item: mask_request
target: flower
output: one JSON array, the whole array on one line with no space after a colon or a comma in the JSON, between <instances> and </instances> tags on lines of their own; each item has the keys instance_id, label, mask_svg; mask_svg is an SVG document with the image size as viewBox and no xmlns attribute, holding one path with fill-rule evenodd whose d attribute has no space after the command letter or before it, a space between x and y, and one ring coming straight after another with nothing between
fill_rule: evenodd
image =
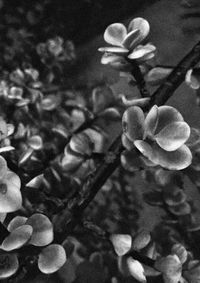
<instances>
[{"instance_id":1,"label":"flower","mask_svg":"<svg viewBox=\"0 0 200 283\"><path fill-rule=\"evenodd\" d=\"M140 107L134 106L127 109L124 113L122 119L123 132L122 140L123 144L128 151L128 152L132 151L136 148L144 155L143 160L154 166L159 165L162 167L172 170L181 170L189 166L192 160L192 155L190 149L185 144L190 135L190 127L184 120L181 114L174 107L168 106L163 106L159 107L154 105L145 118L144 113ZM130 160L126 159L128 163ZM124 156L128 156L128 153Z\"/></svg>"},{"instance_id":2,"label":"flower","mask_svg":"<svg viewBox=\"0 0 200 283\"><path fill-rule=\"evenodd\" d=\"M104 64L111 64L113 67L126 70L130 66L124 57L126 56L130 59L144 61L151 59L155 56L156 47L149 43L145 45L140 45L149 33L150 29L149 23L145 19L141 18L134 18L130 23L127 30L123 24L119 23L114 23L108 26L105 31L104 36L105 41L114 46L108 47L103 47L99 48L99 51L105 53L102 58L101 63Z\"/></svg>"}]
</instances>

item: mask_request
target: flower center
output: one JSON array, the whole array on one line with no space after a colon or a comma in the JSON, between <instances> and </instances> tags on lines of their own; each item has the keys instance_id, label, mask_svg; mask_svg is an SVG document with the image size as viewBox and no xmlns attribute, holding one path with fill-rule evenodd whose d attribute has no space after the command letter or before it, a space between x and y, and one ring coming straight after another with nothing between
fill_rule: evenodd
<instances>
[{"instance_id":1,"label":"flower center","mask_svg":"<svg viewBox=\"0 0 200 283\"><path fill-rule=\"evenodd\" d=\"M5 195L7 192L7 185L5 183L1 183L0 186L0 193Z\"/></svg>"}]
</instances>

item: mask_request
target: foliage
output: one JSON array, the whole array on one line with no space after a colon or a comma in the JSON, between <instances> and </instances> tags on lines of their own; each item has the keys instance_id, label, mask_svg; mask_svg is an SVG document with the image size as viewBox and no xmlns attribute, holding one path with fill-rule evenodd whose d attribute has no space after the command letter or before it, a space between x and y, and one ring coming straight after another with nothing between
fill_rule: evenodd
<instances>
[{"instance_id":1,"label":"foliage","mask_svg":"<svg viewBox=\"0 0 200 283\"><path fill-rule=\"evenodd\" d=\"M4 282L28 282L33 275L39 280L54 280L68 283L101 282L109 283L130 282L154 282L177 283L198 282L200 275L200 252L198 243L200 227L194 202L187 194L185 188L189 177L199 191L199 160L200 130L189 126L179 111L171 106L164 105L175 90L184 80L196 93L200 85L199 80L200 43L198 43L176 67L164 66L157 66L155 62L156 48L152 43L145 43L151 27L144 18L137 18L130 21L128 28L120 23L111 24L105 29L104 40L112 46L99 48L103 54L101 62L118 70L123 77L139 91L130 98L114 93L112 86L104 82L98 85L78 86L70 80L70 71L78 65L76 49L72 41L55 34L39 41L27 30L19 28L18 33L9 28L7 37L12 38L10 46L6 40L1 47L3 56L0 80L0 207L0 279ZM163 209L163 216L151 232L140 226L140 217L146 204ZM27 7L18 7L17 13L27 16L24 25L36 27L38 18L44 11L50 1L44 1L43 5L35 4L33 12ZM142 177L146 183L142 198L138 192L136 180ZM11 16L6 20L16 24L20 19ZM154 93L150 93L150 85L159 86Z\"/></svg>"}]
</instances>

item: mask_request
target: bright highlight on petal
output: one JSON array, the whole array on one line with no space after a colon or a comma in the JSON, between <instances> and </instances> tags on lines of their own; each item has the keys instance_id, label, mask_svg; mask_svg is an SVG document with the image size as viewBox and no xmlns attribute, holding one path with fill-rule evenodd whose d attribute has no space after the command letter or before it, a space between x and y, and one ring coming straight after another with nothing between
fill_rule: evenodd
<instances>
[{"instance_id":1,"label":"bright highlight on petal","mask_svg":"<svg viewBox=\"0 0 200 283\"><path fill-rule=\"evenodd\" d=\"M123 24L119 23L115 23L110 25L106 28L104 35L104 40L108 43L112 45L121 46L123 41L127 34L127 32L126 28Z\"/></svg>"}]
</instances>

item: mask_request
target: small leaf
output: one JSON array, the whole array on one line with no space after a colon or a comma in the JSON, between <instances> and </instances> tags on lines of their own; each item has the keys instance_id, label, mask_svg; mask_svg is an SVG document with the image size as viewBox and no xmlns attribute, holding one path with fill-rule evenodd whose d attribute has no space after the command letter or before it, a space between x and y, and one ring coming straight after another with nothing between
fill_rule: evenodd
<instances>
[{"instance_id":1,"label":"small leaf","mask_svg":"<svg viewBox=\"0 0 200 283\"><path fill-rule=\"evenodd\" d=\"M127 32L126 28L123 24L119 23L116 23L109 25L106 29L104 33L104 40L108 43L112 45L121 46L122 46L122 42L123 42L127 34Z\"/></svg>"},{"instance_id":2,"label":"small leaf","mask_svg":"<svg viewBox=\"0 0 200 283\"><path fill-rule=\"evenodd\" d=\"M31 148L35 150L40 150L43 146L43 142L41 137L37 135L33 135L35 136L31 136L28 140L28 143Z\"/></svg>"},{"instance_id":3,"label":"small leaf","mask_svg":"<svg viewBox=\"0 0 200 283\"><path fill-rule=\"evenodd\" d=\"M60 104L60 100L57 96L53 95L48 95L44 97L41 103L41 105L42 109L47 111L51 111L55 109L56 109L56 107Z\"/></svg>"},{"instance_id":4,"label":"small leaf","mask_svg":"<svg viewBox=\"0 0 200 283\"><path fill-rule=\"evenodd\" d=\"M29 242L31 244L37 246L45 246L49 244L53 241L53 226L50 220L45 215L37 213L36 213L27 219L26 224L32 226L33 230L33 233Z\"/></svg>"},{"instance_id":5,"label":"small leaf","mask_svg":"<svg viewBox=\"0 0 200 283\"><path fill-rule=\"evenodd\" d=\"M9 223L7 228L9 232L11 232L21 226L25 224L28 218L26 217L21 216L17 216L13 218Z\"/></svg>"},{"instance_id":6,"label":"small leaf","mask_svg":"<svg viewBox=\"0 0 200 283\"><path fill-rule=\"evenodd\" d=\"M27 186L25 187L36 188L38 189L41 185L43 181L44 177L44 174L41 174L35 177L25 185Z\"/></svg>"},{"instance_id":7,"label":"small leaf","mask_svg":"<svg viewBox=\"0 0 200 283\"><path fill-rule=\"evenodd\" d=\"M0 179L4 178L5 174L6 176L7 170L7 163L5 159L1 156L0 157Z\"/></svg>"},{"instance_id":8,"label":"small leaf","mask_svg":"<svg viewBox=\"0 0 200 283\"><path fill-rule=\"evenodd\" d=\"M170 255L161 258L157 260L156 259L155 268L161 272L166 276L172 279L175 278L177 283L180 279L182 271L182 266L180 261L177 255Z\"/></svg>"},{"instance_id":9,"label":"small leaf","mask_svg":"<svg viewBox=\"0 0 200 283\"><path fill-rule=\"evenodd\" d=\"M182 215L186 215L191 213L191 206L186 202L184 202L176 206L170 206L168 207L169 211L175 215L181 216Z\"/></svg>"},{"instance_id":10,"label":"small leaf","mask_svg":"<svg viewBox=\"0 0 200 283\"><path fill-rule=\"evenodd\" d=\"M128 269L130 273L130 275L134 277L137 280L142 283L143 283L147 282L146 278L144 274L144 269L142 265L139 261L132 259L134 258L129 257L127 260Z\"/></svg>"},{"instance_id":11,"label":"small leaf","mask_svg":"<svg viewBox=\"0 0 200 283\"><path fill-rule=\"evenodd\" d=\"M18 259L16 254L11 254L5 253L7 254L1 254L0 257L0 279L3 279L8 278L15 274L17 271L19 267L19 264Z\"/></svg>"},{"instance_id":12,"label":"small leaf","mask_svg":"<svg viewBox=\"0 0 200 283\"><path fill-rule=\"evenodd\" d=\"M178 243L176 245L175 243L172 247L171 251L172 253L177 255L178 256L180 261L182 264L186 262L188 254L187 251L184 246Z\"/></svg>"},{"instance_id":13,"label":"small leaf","mask_svg":"<svg viewBox=\"0 0 200 283\"><path fill-rule=\"evenodd\" d=\"M183 145L188 139L190 135L190 128L188 124L184 122L173 122L164 127L155 137L156 142L157 142L160 147L167 151L173 151L177 149Z\"/></svg>"},{"instance_id":14,"label":"small leaf","mask_svg":"<svg viewBox=\"0 0 200 283\"><path fill-rule=\"evenodd\" d=\"M126 234L112 234L110 237L110 239L113 245L115 251L118 256L120 256L124 255L131 249L132 241L132 237L130 235Z\"/></svg>"},{"instance_id":15,"label":"small leaf","mask_svg":"<svg viewBox=\"0 0 200 283\"><path fill-rule=\"evenodd\" d=\"M122 125L123 131L131 141L134 141L143 137L144 129L144 114L141 108L137 106L132 106L125 111L122 118Z\"/></svg>"},{"instance_id":16,"label":"small leaf","mask_svg":"<svg viewBox=\"0 0 200 283\"><path fill-rule=\"evenodd\" d=\"M39 254L38 263L38 267L40 270L42 272L46 274L50 274L55 272L59 270L65 263L67 259L66 256L66 254L64 248L60 245L56 244L52 244L42 250L43 251Z\"/></svg>"},{"instance_id":17,"label":"small leaf","mask_svg":"<svg viewBox=\"0 0 200 283\"><path fill-rule=\"evenodd\" d=\"M6 237L2 243L2 249L6 251L10 251L16 249L18 249L27 243L31 236L33 231L33 228L29 225L23 225L13 230L8 237Z\"/></svg>"},{"instance_id":18,"label":"small leaf","mask_svg":"<svg viewBox=\"0 0 200 283\"><path fill-rule=\"evenodd\" d=\"M142 42L147 36L148 35L150 30L150 26L148 22L148 21L143 18L139 17L138 17L134 19L129 23L128 30L129 32L133 30L139 30L139 32L140 32L138 37L137 40L134 41L131 46L132 49L138 44Z\"/></svg>"},{"instance_id":19,"label":"small leaf","mask_svg":"<svg viewBox=\"0 0 200 283\"><path fill-rule=\"evenodd\" d=\"M132 245L133 249L138 250L142 249L147 246L150 242L151 240L151 236L149 232L144 230L140 232L134 237L133 243Z\"/></svg>"},{"instance_id":20,"label":"small leaf","mask_svg":"<svg viewBox=\"0 0 200 283\"><path fill-rule=\"evenodd\" d=\"M162 83L167 77L171 72L172 70L171 68L155 67L156 68L151 69L147 74L145 78L146 82L150 84L151 85L157 85Z\"/></svg>"},{"instance_id":21,"label":"small leaf","mask_svg":"<svg viewBox=\"0 0 200 283\"><path fill-rule=\"evenodd\" d=\"M33 153L34 150L31 148L29 148L23 152L20 157L18 161L19 166L24 165L24 163L26 163L29 159Z\"/></svg>"},{"instance_id":22,"label":"small leaf","mask_svg":"<svg viewBox=\"0 0 200 283\"><path fill-rule=\"evenodd\" d=\"M93 150L93 144L91 140L87 134L83 132L75 135L71 138L69 145L70 147L73 151L78 153L82 155L86 154L87 155L91 155L91 154Z\"/></svg>"}]
</instances>

